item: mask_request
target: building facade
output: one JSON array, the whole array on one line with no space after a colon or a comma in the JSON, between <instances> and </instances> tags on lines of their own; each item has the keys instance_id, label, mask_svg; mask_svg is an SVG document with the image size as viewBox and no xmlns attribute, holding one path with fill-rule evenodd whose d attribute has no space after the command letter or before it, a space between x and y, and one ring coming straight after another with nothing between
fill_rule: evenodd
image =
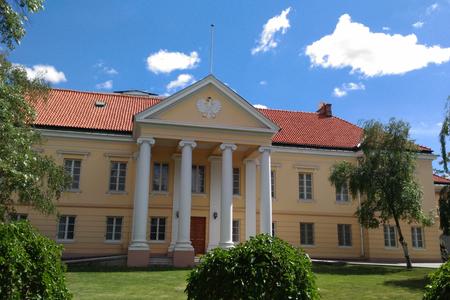
<instances>
[{"instance_id":1,"label":"building facade","mask_svg":"<svg viewBox=\"0 0 450 300\"><path fill-rule=\"evenodd\" d=\"M127 254L129 266L146 266L152 257L163 256L171 257L175 266L193 265L194 257L216 247L228 248L259 233L273 234L306 251L311 257L343 259L401 260L403 256L393 224L387 224L377 229L362 229L354 215L361 198L353 199L346 188L337 191L328 180L332 164L344 160L354 163L360 153L358 147L362 132L361 128L332 115L331 105L322 105L318 112L310 113L255 108L213 76L209 76L165 99L150 95L131 95L112 93L95 93L53 89L48 100L36 105L37 115L35 125L42 133L44 141L38 150L55 158L72 177L71 186L58 202L59 216L44 216L26 207L19 207L17 218L26 217L45 234L63 244L65 257L88 257ZM419 225L404 223L402 227L414 261L436 261L440 259L438 224L424 228ZM423 190L423 210L427 212L436 209L431 162L435 158L430 149L422 147L417 164L417 179Z\"/></svg>"}]
</instances>

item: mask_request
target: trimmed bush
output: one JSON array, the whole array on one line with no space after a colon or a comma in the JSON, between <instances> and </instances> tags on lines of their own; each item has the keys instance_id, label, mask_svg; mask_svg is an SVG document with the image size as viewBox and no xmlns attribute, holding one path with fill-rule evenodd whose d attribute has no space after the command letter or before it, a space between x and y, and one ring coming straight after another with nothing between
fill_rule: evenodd
<instances>
[{"instance_id":1,"label":"trimmed bush","mask_svg":"<svg viewBox=\"0 0 450 300\"><path fill-rule=\"evenodd\" d=\"M426 300L446 300L450 299L450 261L441 266L439 269L429 275L428 279L429 279L430 283L426 285L425 289L425 293L423 299Z\"/></svg>"},{"instance_id":2,"label":"trimmed bush","mask_svg":"<svg viewBox=\"0 0 450 300\"><path fill-rule=\"evenodd\" d=\"M70 299L71 295L66 287L65 276L65 268L61 261L62 247L58 245L53 241L43 236L39 233L26 221L6 223L0 223L0 299Z\"/></svg>"},{"instance_id":3,"label":"trimmed bush","mask_svg":"<svg viewBox=\"0 0 450 300\"><path fill-rule=\"evenodd\" d=\"M278 238L267 235L259 235L229 250L215 249L204 256L198 266L189 274L187 287L185 291L190 299L318 299L319 297L314 275L311 269L312 265L308 256L301 250L295 248Z\"/></svg>"}]
</instances>

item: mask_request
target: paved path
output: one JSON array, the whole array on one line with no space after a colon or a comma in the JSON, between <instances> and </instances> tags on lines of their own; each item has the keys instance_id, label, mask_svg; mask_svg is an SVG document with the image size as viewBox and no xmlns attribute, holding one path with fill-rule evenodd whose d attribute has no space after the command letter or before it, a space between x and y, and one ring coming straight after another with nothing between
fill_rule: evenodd
<instances>
[{"instance_id":1,"label":"paved path","mask_svg":"<svg viewBox=\"0 0 450 300\"><path fill-rule=\"evenodd\" d=\"M343 263L357 265L363 265L384 266L390 266L405 267L405 263L386 263L378 262L356 261L327 260L313 259L312 259L313 262L324 263L336 264ZM438 268L443 264L441 263L413 263L413 267L430 268Z\"/></svg>"}]
</instances>

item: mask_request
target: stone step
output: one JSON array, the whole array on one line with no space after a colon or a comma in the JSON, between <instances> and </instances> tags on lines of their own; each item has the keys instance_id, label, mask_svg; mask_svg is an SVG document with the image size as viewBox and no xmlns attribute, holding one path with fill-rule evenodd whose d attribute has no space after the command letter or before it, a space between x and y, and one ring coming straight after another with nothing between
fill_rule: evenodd
<instances>
[{"instance_id":1,"label":"stone step","mask_svg":"<svg viewBox=\"0 0 450 300\"><path fill-rule=\"evenodd\" d=\"M149 264L151 266L172 266L173 264L173 259L170 257L150 257Z\"/></svg>"}]
</instances>

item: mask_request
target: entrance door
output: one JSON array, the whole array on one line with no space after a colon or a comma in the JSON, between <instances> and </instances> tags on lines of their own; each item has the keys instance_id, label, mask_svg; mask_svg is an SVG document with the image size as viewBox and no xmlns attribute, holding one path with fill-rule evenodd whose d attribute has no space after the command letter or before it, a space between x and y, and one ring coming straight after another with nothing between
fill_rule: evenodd
<instances>
[{"instance_id":1,"label":"entrance door","mask_svg":"<svg viewBox=\"0 0 450 300\"><path fill-rule=\"evenodd\" d=\"M205 238L206 234L206 217L191 217L191 226L190 233L192 245L194 247L194 251L195 255L200 254L204 254L205 252L205 246L206 242Z\"/></svg>"}]
</instances>

